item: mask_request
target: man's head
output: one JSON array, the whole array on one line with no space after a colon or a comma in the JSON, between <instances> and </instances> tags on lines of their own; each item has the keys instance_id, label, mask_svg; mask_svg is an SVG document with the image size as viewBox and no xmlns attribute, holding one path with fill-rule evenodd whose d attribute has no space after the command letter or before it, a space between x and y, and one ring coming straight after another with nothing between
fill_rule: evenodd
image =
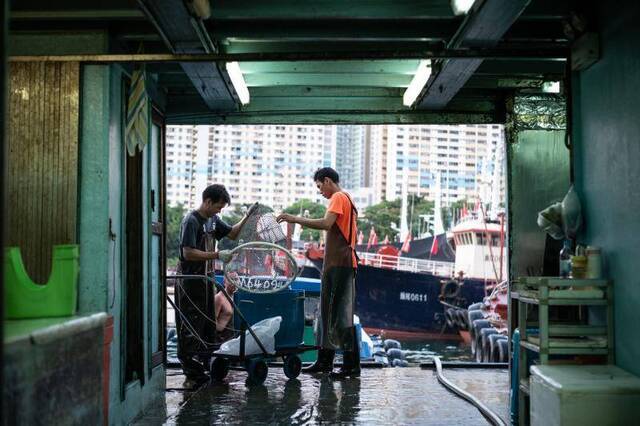
<instances>
[{"instance_id":1,"label":"man's head","mask_svg":"<svg viewBox=\"0 0 640 426\"><path fill-rule=\"evenodd\" d=\"M224 276L224 283L225 289L230 295L236 292L239 279L239 278L236 272L230 272Z\"/></svg>"},{"instance_id":2,"label":"man's head","mask_svg":"<svg viewBox=\"0 0 640 426\"><path fill-rule=\"evenodd\" d=\"M339 175L334 169L329 167L325 167L317 170L314 175L314 181L318 189L322 196L328 199L336 192L340 190L339 185Z\"/></svg>"},{"instance_id":3,"label":"man's head","mask_svg":"<svg viewBox=\"0 0 640 426\"><path fill-rule=\"evenodd\" d=\"M220 212L226 205L230 204L230 196L225 187L219 184L214 184L209 186L203 191L202 198L202 205L201 210L205 213L207 217L212 217Z\"/></svg>"}]
</instances>

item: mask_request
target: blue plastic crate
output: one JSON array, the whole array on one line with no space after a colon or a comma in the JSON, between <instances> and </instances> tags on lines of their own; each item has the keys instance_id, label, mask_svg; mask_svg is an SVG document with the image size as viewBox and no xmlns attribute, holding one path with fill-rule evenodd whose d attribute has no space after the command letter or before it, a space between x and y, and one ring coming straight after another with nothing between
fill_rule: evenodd
<instances>
[{"instance_id":1,"label":"blue plastic crate","mask_svg":"<svg viewBox=\"0 0 640 426\"><path fill-rule=\"evenodd\" d=\"M285 289L276 293L266 294L261 294L238 291L234 296L234 301L250 325L254 324L264 319L281 315L282 319L279 331L275 335L276 349L299 347L303 343L304 331L304 291L300 290ZM234 327L240 330L240 318L236 311L234 315Z\"/></svg>"}]
</instances>

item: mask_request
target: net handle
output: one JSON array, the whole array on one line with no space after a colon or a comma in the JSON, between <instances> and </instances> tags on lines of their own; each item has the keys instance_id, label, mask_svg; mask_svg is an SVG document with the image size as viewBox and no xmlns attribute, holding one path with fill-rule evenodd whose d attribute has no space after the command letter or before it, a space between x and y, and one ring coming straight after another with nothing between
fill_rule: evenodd
<instances>
[{"instance_id":1,"label":"net handle","mask_svg":"<svg viewBox=\"0 0 640 426\"><path fill-rule=\"evenodd\" d=\"M256 241L252 242L244 243L231 250L230 254L234 255L244 249L259 248L267 248L279 250L285 253L289 260L295 270L291 278L289 279L287 284L273 291L267 292L254 292L243 288L244 291L255 293L274 293L282 290L287 287L300 276L303 268L299 268L296 260L292 253L284 247L273 243L261 241ZM227 275L227 262L224 265L224 272L223 274L226 279Z\"/></svg>"}]
</instances>

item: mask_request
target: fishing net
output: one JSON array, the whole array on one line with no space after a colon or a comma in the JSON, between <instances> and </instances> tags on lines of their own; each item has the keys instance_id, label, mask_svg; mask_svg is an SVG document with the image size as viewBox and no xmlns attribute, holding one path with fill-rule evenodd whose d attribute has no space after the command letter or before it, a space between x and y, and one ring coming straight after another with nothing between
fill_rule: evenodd
<instances>
[{"instance_id":1,"label":"fishing net","mask_svg":"<svg viewBox=\"0 0 640 426\"><path fill-rule=\"evenodd\" d=\"M248 218L239 235L238 240L242 243L261 241L286 246L286 236L281 224L276 221L276 216L271 208L262 204L258 204L253 213Z\"/></svg>"},{"instance_id":2,"label":"fishing net","mask_svg":"<svg viewBox=\"0 0 640 426\"><path fill-rule=\"evenodd\" d=\"M286 235L280 223L278 223L272 209L259 203L243 227L239 236L240 244L231 251L232 256L230 260L224 264L224 278L244 291L263 293L277 292L287 287L298 276L298 268L295 258L286 248Z\"/></svg>"}]
</instances>

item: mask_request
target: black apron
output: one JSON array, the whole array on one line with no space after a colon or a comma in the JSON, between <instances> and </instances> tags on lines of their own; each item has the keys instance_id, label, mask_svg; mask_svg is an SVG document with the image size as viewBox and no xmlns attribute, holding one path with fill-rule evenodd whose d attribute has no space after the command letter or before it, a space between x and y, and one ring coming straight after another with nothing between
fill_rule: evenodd
<instances>
[{"instance_id":1,"label":"black apron","mask_svg":"<svg viewBox=\"0 0 640 426\"><path fill-rule=\"evenodd\" d=\"M353 258L355 251L349 243L353 238L353 214L357 215L357 211L349 198L351 204L348 241L335 222L327 232L324 255L323 271L321 281L321 302L320 307L321 313L318 345L325 349L332 349L353 350L353 316L355 301L355 274L356 270L353 265Z\"/></svg>"}]
</instances>

